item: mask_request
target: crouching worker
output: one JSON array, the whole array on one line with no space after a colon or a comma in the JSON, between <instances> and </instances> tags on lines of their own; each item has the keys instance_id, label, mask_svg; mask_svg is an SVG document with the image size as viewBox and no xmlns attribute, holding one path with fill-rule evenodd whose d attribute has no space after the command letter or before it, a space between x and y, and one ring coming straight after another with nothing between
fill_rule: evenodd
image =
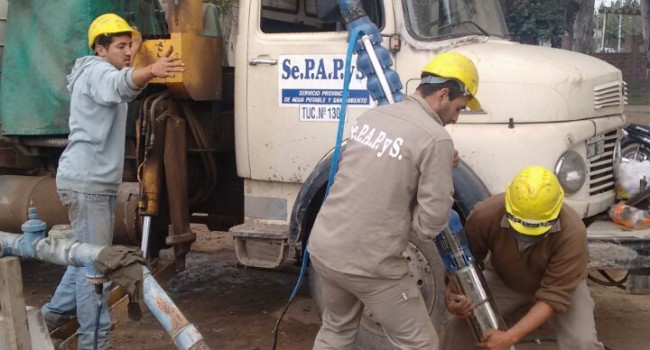
<instances>
[{"instance_id":1,"label":"crouching worker","mask_svg":"<svg viewBox=\"0 0 650 350\"><path fill-rule=\"evenodd\" d=\"M524 169L514 177L504 194L495 195L478 204L467 220L465 230L472 252L479 263L485 261L484 275L499 311L504 317L525 305L530 305L528 312L506 331L490 331L482 342L476 344L465 318L472 309L471 301L448 286L445 299L448 310L457 316L447 322L443 331L441 348L447 350L490 349L507 349L549 320L553 323L560 350L601 350L605 347L597 339L593 312L594 305L585 280L588 260L587 233L581 217L563 202L564 192L552 171L540 166L532 166Z\"/></svg>"}]
</instances>

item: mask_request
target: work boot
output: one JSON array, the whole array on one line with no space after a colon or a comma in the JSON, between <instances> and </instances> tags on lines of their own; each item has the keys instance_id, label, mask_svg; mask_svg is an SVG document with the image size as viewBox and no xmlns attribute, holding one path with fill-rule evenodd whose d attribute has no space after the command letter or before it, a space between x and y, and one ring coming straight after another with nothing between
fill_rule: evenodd
<instances>
[{"instance_id":1,"label":"work boot","mask_svg":"<svg viewBox=\"0 0 650 350\"><path fill-rule=\"evenodd\" d=\"M45 322L49 332L51 332L67 323L76 317L73 315L60 314L49 312L43 314Z\"/></svg>"}]
</instances>

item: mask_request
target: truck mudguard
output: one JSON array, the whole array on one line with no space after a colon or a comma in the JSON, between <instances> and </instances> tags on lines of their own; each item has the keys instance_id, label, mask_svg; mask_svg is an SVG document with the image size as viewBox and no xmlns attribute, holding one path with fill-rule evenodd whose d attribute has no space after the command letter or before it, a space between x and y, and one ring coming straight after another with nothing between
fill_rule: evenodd
<instances>
[{"instance_id":1,"label":"truck mudguard","mask_svg":"<svg viewBox=\"0 0 650 350\"><path fill-rule=\"evenodd\" d=\"M325 188L328 180L328 175L332 164L333 152L330 152L319 162L306 180L299 193L294 204L290 220L289 239L288 241L289 245L295 245L299 240L303 240L310 231L323 200ZM463 219L467 217L475 204L491 195L488 189L478 176L462 159L453 172L455 207Z\"/></svg>"}]
</instances>

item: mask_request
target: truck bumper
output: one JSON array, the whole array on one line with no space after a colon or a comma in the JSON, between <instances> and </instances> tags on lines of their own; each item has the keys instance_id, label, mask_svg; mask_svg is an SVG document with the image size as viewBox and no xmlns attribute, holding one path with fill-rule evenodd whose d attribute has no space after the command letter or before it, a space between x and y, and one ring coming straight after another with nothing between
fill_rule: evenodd
<instances>
[{"instance_id":1,"label":"truck bumper","mask_svg":"<svg viewBox=\"0 0 650 350\"><path fill-rule=\"evenodd\" d=\"M640 269L650 267L650 229L638 230L629 230L610 221L595 221L587 227L588 237L588 244L590 256L589 268L606 269Z\"/></svg>"}]
</instances>

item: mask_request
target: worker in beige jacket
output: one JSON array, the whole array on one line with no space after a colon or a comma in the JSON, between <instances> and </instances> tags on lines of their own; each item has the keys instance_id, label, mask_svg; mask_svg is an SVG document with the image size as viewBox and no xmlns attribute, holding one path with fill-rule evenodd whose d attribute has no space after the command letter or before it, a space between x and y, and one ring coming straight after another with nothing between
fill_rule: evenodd
<instances>
[{"instance_id":1,"label":"worker in beige jacket","mask_svg":"<svg viewBox=\"0 0 650 350\"><path fill-rule=\"evenodd\" d=\"M324 305L321 328L315 340L314 349L352 350L364 306L368 309L383 328L390 342L400 349L438 349L438 338L418 287L408 274L408 264L402 254L412 233L424 239L433 239L447 224L453 202L452 166L458 161L450 135L443 129L444 125L456 122L460 111L468 107L477 110L481 108L475 96L478 86L478 73L473 63L465 56L451 51L437 56L423 69L421 82L415 94L400 103L374 108L360 117L352 128L349 140L341 158L340 169L313 226L308 247L313 265L320 278Z\"/></svg>"}]
</instances>

